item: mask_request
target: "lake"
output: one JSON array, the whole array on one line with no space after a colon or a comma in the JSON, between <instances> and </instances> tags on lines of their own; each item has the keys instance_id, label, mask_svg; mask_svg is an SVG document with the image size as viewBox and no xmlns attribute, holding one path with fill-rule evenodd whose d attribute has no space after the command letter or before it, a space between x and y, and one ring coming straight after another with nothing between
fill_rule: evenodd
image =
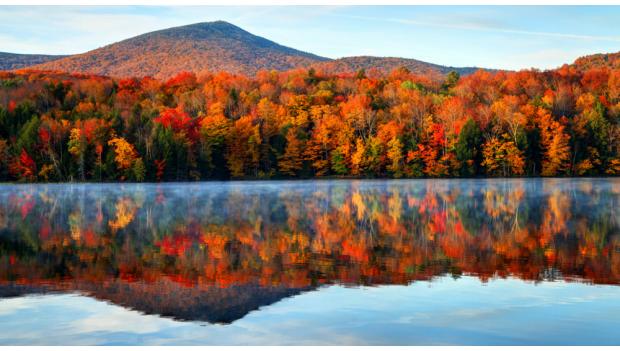
<instances>
[{"instance_id":1,"label":"lake","mask_svg":"<svg viewBox=\"0 0 620 351\"><path fill-rule=\"evenodd\" d=\"M620 179L565 179L355 180L237 182L150 184L32 184L0 185L0 345L164 345L168 344L265 345L442 345L620 345Z\"/></svg>"}]
</instances>

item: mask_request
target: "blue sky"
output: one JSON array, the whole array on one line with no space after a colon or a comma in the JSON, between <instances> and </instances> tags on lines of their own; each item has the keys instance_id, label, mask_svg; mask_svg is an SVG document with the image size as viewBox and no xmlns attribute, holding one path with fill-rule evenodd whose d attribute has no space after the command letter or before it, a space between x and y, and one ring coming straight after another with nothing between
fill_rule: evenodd
<instances>
[{"instance_id":1,"label":"blue sky","mask_svg":"<svg viewBox=\"0 0 620 351\"><path fill-rule=\"evenodd\" d=\"M156 7L134 6L129 7L1 6L0 11L0 51L24 53L74 54L86 51L139 34L154 30L204 21L224 20L284 45L332 58L357 55L393 56L413 58L439 64L455 66L474 66L509 69L536 68L553 68L587 54L620 51L620 7L554 6L342 6L231 7L215 6L191 7Z\"/></svg>"}]
</instances>

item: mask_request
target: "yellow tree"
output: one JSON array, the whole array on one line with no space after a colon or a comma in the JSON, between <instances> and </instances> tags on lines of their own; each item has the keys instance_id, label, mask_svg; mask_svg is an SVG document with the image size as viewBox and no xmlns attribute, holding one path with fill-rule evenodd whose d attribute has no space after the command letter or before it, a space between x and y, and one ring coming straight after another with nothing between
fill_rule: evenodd
<instances>
[{"instance_id":1,"label":"yellow tree","mask_svg":"<svg viewBox=\"0 0 620 351\"><path fill-rule=\"evenodd\" d=\"M355 150L351 157L351 173L354 175L359 175L363 172L365 163L365 158L366 148L362 138L357 138L356 143Z\"/></svg>"},{"instance_id":2,"label":"yellow tree","mask_svg":"<svg viewBox=\"0 0 620 351\"><path fill-rule=\"evenodd\" d=\"M144 165L133 145L121 137L117 137L108 141L108 145L113 147L115 155L115 160L118 170L127 174L130 170L133 171L134 175L137 180L143 180L140 178L144 178Z\"/></svg>"},{"instance_id":3,"label":"yellow tree","mask_svg":"<svg viewBox=\"0 0 620 351\"><path fill-rule=\"evenodd\" d=\"M499 176L522 175L524 172L525 161L521 150L517 148L513 141L501 140L495 137L491 137L483 146L483 160L481 165L484 166L488 175Z\"/></svg>"},{"instance_id":4,"label":"yellow tree","mask_svg":"<svg viewBox=\"0 0 620 351\"><path fill-rule=\"evenodd\" d=\"M210 107L208 115L203 118L200 123L201 150L207 165L210 169L214 168L213 161L213 153L221 150L225 142L225 139L229 132L231 122L223 115L223 106L219 103L215 103Z\"/></svg>"},{"instance_id":5,"label":"yellow tree","mask_svg":"<svg viewBox=\"0 0 620 351\"><path fill-rule=\"evenodd\" d=\"M311 162L311 164L314 169L317 176L324 176L329 170L330 166L329 162L330 154L338 145L337 133L339 128L342 128L342 121L337 115L327 114L322 116L315 121L315 126L313 129L311 137L306 146L304 153L306 159Z\"/></svg>"},{"instance_id":6,"label":"yellow tree","mask_svg":"<svg viewBox=\"0 0 620 351\"><path fill-rule=\"evenodd\" d=\"M302 156L303 148L302 143L297 136L295 130L292 128L288 130L286 137L286 146L284 154L280 158L278 164L280 171L285 174L292 176L296 175L298 171L302 169L303 155Z\"/></svg>"},{"instance_id":7,"label":"yellow tree","mask_svg":"<svg viewBox=\"0 0 620 351\"><path fill-rule=\"evenodd\" d=\"M388 171L392 173L394 177L398 178L402 176L403 150L403 144L398 138L394 137L388 142L388 147L387 156L390 162L387 166Z\"/></svg>"},{"instance_id":8,"label":"yellow tree","mask_svg":"<svg viewBox=\"0 0 620 351\"><path fill-rule=\"evenodd\" d=\"M493 103L491 110L500 122L499 127L505 127L510 135L513 142L517 145L517 137L519 129L526 124L526 116L520 110L521 103L518 96L508 95ZM499 135L503 131L500 131Z\"/></svg>"},{"instance_id":9,"label":"yellow tree","mask_svg":"<svg viewBox=\"0 0 620 351\"><path fill-rule=\"evenodd\" d=\"M569 169L570 151L570 136L565 133L565 125L553 119L548 111L540 109L538 116L538 121L541 133L541 144L543 151L542 170L541 175L546 176L554 176L564 173Z\"/></svg>"},{"instance_id":10,"label":"yellow tree","mask_svg":"<svg viewBox=\"0 0 620 351\"><path fill-rule=\"evenodd\" d=\"M68 144L68 149L69 153L78 159L79 171L81 179L84 180L85 178L85 155L87 146L87 142L86 138L84 134L80 128L73 128L70 132L70 136Z\"/></svg>"},{"instance_id":11,"label":"yellow tree","mask_svg":"<svg viewBox=\"0 0 620 351\"><path fill-rule=\"evenodd\" d=\"M258 172L258 168L260 157L260 147L261 143L260 126L257 124L252 116L248 115L242 117L235 122L230 130L227 142L228 146L227 155L227 163L233 177L242 177L249 174L256 176Z\"/></svg>"}]
</instances>

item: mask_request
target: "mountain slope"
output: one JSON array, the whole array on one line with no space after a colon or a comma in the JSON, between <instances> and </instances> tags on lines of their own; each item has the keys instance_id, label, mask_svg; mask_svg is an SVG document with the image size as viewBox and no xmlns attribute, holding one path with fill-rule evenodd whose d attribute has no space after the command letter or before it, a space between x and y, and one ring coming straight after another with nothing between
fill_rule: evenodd
<instances>
[{"instance_id":1,"label":"mountain slope","mask_svg":"<svg viewBox=\"0 0 620 351\"><path fill-rule=\"evenodd\" d=\"M3 52L0 52L0 70L12 70L30 66L39 64L63 58L66 56L60 55L49 55L27 54L19 54Z\"/></svg>"},{"instance_id":2,"label":"mountain slope","mask_svg":"<svg viewBox=\"0 0 620 351\"><path fill-rule=\"evenodd\" d=\"M437 72L445 75L451 71L455 71L462 75L466 75L474 72L479 69L475 67L455 67L443 66L413 59L394 57L356 56L353 57L346 57L331 61L315 64L312 66L318 69L321 69L327 73L336 73L355 72L362 69L368 70L374 68L384 73L388 73L397 68L405 67L412 72L420 74L423 73Z\"/></svg>"},{"instance_id":3,"label":"mountain slope","mask_svg":"<svg viewBox=\"0 0 620 351\"><path fill-rule=\"evenodd\" d=\"M242 318L250 312L275 303L283 299L297 295L314 289L313 287L295 288L290 288L282 286L262 286L254 284L237 284L226 287L208 286L188 286L164 279L148 283L141 281L131 282L113 279L100 282L81 279L70 279L62 282L52 281L44 283L36 282L21 282L17 284L10 282L0 282L0 299L38 294L64 293L75 292L133 310L139 311L148 315L157 315L185 321L203 321L211 323L228 324Z\"/></svg>"},{"instance_id":4,"label":"mountain slope","mask_svg":"<svg viewBox=\"0 0 620 351\"><path fill-rule=\"evenodd\" d=\"M113 76L153 76L159 78L167 78L181 71L225 71L252 75L261 69L286 70L327 60L329 59L283 46L261 37L252 34L226 22L219 21L200 23L166 29L148 33L81 54L30 67L36 69L47 69L73 72L92 73Z\"/></svg>"},{"instance_id":5,"label":"mountain slope","mask_svg":"<svg viewBox=\"0 0 620 351\"><path fill-rule=\"evenodd\" d=\"M70 72L89 73L112 76L152 76L158 78L168 78L182 71L191 71L197 73L203 71L224 71L252 75L262 69L282 71L300 67L304 68L313 67L319 68L328 73L353 72L358 70L375 68L384 73L403 66L415 73L436 72L444 75L453 69L463 75L474 72L478 68L470 67L455 68L438 65L412 59L389 57L376 57L366 56L348 57L334 60L283 46L264 38L252 34L227 22L216 21L171 28L148 33L81 54L70 56L57 60L36 65L29 68Z\"/></svg>"},{"instance_id":6,"label":"mountain slope","mask_svg":"<svg viewBox=\"0 0 620 351\"><path fill-rule=\"evenodd\" d=\"M577 68L582 70L586 70L592 68L599 68L620 69L620 52L616 53L605 53L589 55L578 58L572 65Z\"/></svg>"}]
</instances>

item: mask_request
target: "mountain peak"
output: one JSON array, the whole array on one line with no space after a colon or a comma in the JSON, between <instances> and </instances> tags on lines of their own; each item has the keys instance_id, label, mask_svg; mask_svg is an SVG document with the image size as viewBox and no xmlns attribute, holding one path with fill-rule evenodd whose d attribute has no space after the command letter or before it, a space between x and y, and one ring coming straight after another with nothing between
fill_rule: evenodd
<instances>
[{"instance_id":1,"label":"mountain peak","mask_svg":"<svg viewBox=\"0 0 620 351\"><path fill-rule=\"evenodd\" d=\"M157 78L167 78L181 71L223 71L251 75L262 69L288 70L328 60L328 59L281 45L259 36L254 35L230 23L223 21L197 23L150 32L96 49L85 53L38 65L32 68L117 76L153 76Z\"/></svg>"},{"instance_id":2,"label":"mountain peak","mask_svg":"<svg viewBox=\"0 0 620 351\"><path fill-rule=\"evenodd\" d=\"M149 36L166 35L175 37L182 36L188 36L195 39L204 39L216 36L248 36L255 37L255 36L239 27L228 22L224 21L213 21L209 22L201 22L175 27L168 28L143 34L137 37Z\"/></svg>"},{"instance_id":3,"label":"mountain peak","mask_svg":"<svg viewBox=\"0 0 620 351\"><path fill-rule=\"evenodd\" d=\"M260 70L275 70L282 71L297 68L317 67L329 72L348 72L363 69L375 68L385 72L404 66L417 73L437 72L444 73L454 69L463 74L472 73L476 68L451 68L410 59L383 57L360 56L333 60L284 46L262 37L252 34L233 24L221 21L202 22L159 30L143 34L84 53L38 64L29 68L104 75L118 77L139 76L151 76L164 79L183 71L199 72L206 71L214 72L223 71L237 74L254 75Z\"/></svg>"}]
</instances>

